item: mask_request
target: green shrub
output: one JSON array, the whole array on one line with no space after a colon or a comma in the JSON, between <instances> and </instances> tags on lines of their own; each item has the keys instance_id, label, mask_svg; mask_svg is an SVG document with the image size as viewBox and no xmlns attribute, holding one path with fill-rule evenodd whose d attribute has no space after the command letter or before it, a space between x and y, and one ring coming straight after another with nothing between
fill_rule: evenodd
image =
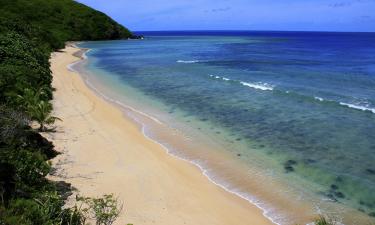
<instances>
[{"instance_id":1,"label":"green shrub","mask_svg":"<svg viewBox=\"0 0 375 225\"><path fill-rule=\"evenodd\" d=\"M65 209L62 211L61 218L61 224L66 225L85 225L86 223L86 219L87 219L84 213L79 207L75 206L74 207Z\"/></svg>"},{"instance_id":2,"label":"green shrub","mask_svg":"<svg viewBox=\"0 0 375 225\"><path fill-rule=\"evenodd\" d=\"M322 216L320 216L320 218L314 221L315 225L333 225L335 224L331 221Z\"/></svg>"},{"instance_id":3,"label":"green shrub","mask_svg":"<svg viewBox=\"0 0 375 225\"><path fill-rule=\"evenodd\" d=\"M48 215L45 215L39 204L36 201L28 199L16 199L11 202L9 206L4 213L3 217L2 217L5 224L13 225L17 225L21 224L26 225L37 225L41 224L46 225L53 224Z\"/></svg>"},{"instance_id":4,"label":"green shrub","mask_svg":"<svg viewBox=\"0 0 375 225\"><path fill-rule=\"evenodd\" d=\"M114 198L113 194L108 194L110 195L104 195L103 197L99 198L77 197L77 202L82 202L85 206L83 211L87 213L90 218L95 219L96 223L96 225L111 225L118 217L122 210L122 204L120 204L117 198Z\"/></svg>"}]
</instances>

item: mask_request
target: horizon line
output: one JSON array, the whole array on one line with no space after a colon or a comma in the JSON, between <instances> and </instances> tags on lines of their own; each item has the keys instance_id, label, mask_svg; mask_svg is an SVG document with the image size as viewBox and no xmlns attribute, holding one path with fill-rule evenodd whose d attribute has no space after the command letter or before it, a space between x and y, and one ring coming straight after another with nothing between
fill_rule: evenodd
<instances>
[{"instance_id":1,"label":"horizon line","mask_svg":"<svg viewBox=\"0 0 375 225\"><path fill-rule=\"evenodd\" d=\"M245 30L229 29L223 30L209 29L205 30L201 29L188 29L186 30L143 30L131 31L134 32L292 32L319 33L375 33L375 31L328 31L310 30L312 31L306 30L250 30Z\"/></svg>"}]
</instances>

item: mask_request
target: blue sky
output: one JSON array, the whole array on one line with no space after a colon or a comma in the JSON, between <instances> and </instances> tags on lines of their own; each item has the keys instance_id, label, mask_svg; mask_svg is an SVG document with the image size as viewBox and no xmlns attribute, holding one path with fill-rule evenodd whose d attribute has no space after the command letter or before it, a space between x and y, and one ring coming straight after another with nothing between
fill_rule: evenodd
<instances>
[{"instance_id":1,"label":"blue sky","mask_svg":"<svg viewBox=\"0 0 375 225\"><path fill-rule=\"evenodd\" d=\"M104 12L133 31L160 30L274 30L335 31L368 31L375 32L375 0L77 0L80 2Z\"/></svg>"}]
</instances>

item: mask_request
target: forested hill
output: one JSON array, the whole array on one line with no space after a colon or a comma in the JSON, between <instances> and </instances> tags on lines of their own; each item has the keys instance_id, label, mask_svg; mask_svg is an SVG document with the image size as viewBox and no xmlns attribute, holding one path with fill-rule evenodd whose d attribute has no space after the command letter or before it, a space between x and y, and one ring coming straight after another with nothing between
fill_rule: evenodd
<instances>
[{"instance_id":1,"label":"forested hill","mask_svg":"<svg viewBox=\"0 0 375 225\"><path fill-rule=\"evenodd\" d=\"M2 31L8 29L23 33L30 37L39 38L43 41L48 43L54 48L59 48L63 47L65 41L86 40L122 39L131 37L131 32L104 14L91 8L77 2L70 0L0 0L0 21Z\"/></svg>"},{"instance_id":2,"label":"forested hill","mask_svg":"<svg viewBox=\"0 0 375 225\"><path fill-rule=\"evenodd\" d=\"M49 59L52 52L63 48L66 41L103 40L108 39L124 39L133 37L131 32L104 14L71 0L0 0L0 224L19 225L53 225L57 224L76 225L85 224L85 215L76 207L63 209L64 200L69 192L69 185L62 181L57 183L46 179L46 175L53 170L48 161L59 153L54 150L53 144L40 135L40 132L50 132L51 125L57 119L51 115L52 105L50 101L53 97L52 76L50 69ZM38 127L31 127L32 122L40 125Z\"/></svg>"}]
</instances>

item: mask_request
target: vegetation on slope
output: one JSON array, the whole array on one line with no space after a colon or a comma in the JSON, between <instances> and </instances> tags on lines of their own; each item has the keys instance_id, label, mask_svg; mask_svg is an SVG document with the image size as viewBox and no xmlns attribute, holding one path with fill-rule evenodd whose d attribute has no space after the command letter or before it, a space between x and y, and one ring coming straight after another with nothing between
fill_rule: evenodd
<instances>
[{"instance_id":1,"label":"vegetation on slope","mask_svg":"<svg viewBox=\"0 0 375 225\"><path fill-rule=\"evenodd\" d=\"M52 170L48 160L59 154L54 149L53 144L40 135L37 131L31 128L30 123L34 121L40 123L40 131L45 131L45 125L53 122L56 118L50 115L52 108L50 101L52 99L53 89L51 85L52 78L50 68L49 59L51 52L63 47L66 41L115 39L129 38L133 35L126 29L102 13L71 0L0 0L0 224L83 224L85 220L84 214L77 207L62 209L66 195L62 190L69 191L69 185L63 182L53 182L46 179L46 175ZM103 199L107 201L114 199Z\"/></svg>"},{"instance_id":2,"label":"vegetation on slope","mask_svg":"<svg viewBox=\"0 0 375 225\"><path fill-rule=\"evenodd\" d=\"M0 8L1 22L3 26L20 31L29 38L33 39L37 37L39 44L48 44L56 49L64 47L64 42L68 41L89 40L98 40L119 39L128 38L132 36L131 32L101 12L94 10L84 5L71 0L0 0Z\"/></svg>"}]
</instances>

